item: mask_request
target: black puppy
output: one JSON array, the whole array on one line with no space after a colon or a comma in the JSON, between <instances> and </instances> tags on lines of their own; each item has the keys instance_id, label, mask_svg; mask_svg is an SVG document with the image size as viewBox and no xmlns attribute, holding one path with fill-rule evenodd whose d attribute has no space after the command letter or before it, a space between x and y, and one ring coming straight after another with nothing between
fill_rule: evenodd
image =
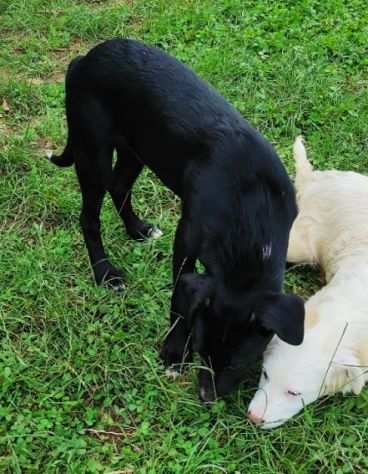
<instances>
[{"instance_id":1,"label":"black puppy","mask_svg":"<svg viewBox=\"0 0 368 474\"><path fill-rule=\"evenodd\" d=\"M293 187L272 146L256 131L211 87L180 62L159 49L131 40L116 39L100 44L83 57L78 57L70 64L66 79L66 108L69 133L67 145L62 155L51 157L51 161L60 166L75 164L82 194L81 225L97 283L107 282L116 288L122 284L121 272L112 266L108 260L101 241L99 215L105 193L109 192L130 236L140 239L156 233L156 228L138 219L131 206L131 189L144 164L154 171L164 184L182 199L182 215L177 228L174 246L173 267L174 289L171 311L171 329L160 354L167 366L181 365L191 359L192 349L199 352L209 369L200 372L200 391L202 399L209 400L229 392L241 381L250 362L260 356L274 333L291 344L300 344L303 337L304 306L301 300L281 293L289 231L297 212ZM205 266L205 274L194 273L197 259ZM113 150L117 151L117 162L112 170Z\"/></svg>"}]
</instances>

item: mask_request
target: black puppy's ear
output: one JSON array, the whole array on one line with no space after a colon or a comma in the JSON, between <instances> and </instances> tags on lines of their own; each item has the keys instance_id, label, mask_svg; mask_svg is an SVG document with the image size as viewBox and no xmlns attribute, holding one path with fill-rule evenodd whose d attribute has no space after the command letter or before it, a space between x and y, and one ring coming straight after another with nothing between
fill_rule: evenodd
<instances>
[{"instance_id":1,"label":"black puppy's ear","mask_svg":"<svg viewBox=\"0 0 368 474\"><path fill-rule=\"evenodd\" d=\"M214 286L212 278L207 275L202 275L194 273L189 273L181 276L176 287L174 292L175 298L179 304L180 308L178 308L181 314L186 320L188 328L192 328L194 317L198 311L209 305L214 292Z\"/></svg>"},{"instance_id":2,"label":"black puppy's ear","mask_svg":"<svg viewBox=\"0 0 368 474\"><path fill-rule=\"evenodd\" d=\"M304 302L301 298L295 295L291 294L286 295L274 293L270 293L263 296L258 303L255 312L255 317L264 329L274 332L281 339L285 342L294 345L299 345L303 342L304 334L304 319L305 315Z\"/></svg>"}]
</instances>

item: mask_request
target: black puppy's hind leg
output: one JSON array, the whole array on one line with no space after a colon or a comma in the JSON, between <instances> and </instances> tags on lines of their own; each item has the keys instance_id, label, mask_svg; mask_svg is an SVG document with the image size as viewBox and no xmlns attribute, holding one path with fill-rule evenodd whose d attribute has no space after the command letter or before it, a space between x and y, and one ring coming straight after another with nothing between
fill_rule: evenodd
<instances>
[{"instance_id":1,"label":"black puppy's hind leg","mask_svg":"<svg viewBox=\"0 0 368 474\"><path fill-rule=\"evenodd\" d=\"M114 168L112 183L109 190L111 196L117 211L124 223L128 234L133 240L143 240L147 238L158 238L163 234L158 228L140 219L134 212L131 201L132 189L134 183L144 166L129 148L124 145L117 146L117 161Z\"/></svg>"},{"instance_id":2,"label":"black puppy's hind leg","mask_svg":"<svg viewBox=\"0 0 368 474\"><path fill-rule=\"evenodd\" d=\"M76 169L80 185L82 196L82 208L80 218L80 223L89 255L96 282L98 285L105 283L114 289L119 290L124 287L121 271L114 267L109 261L103 246L100 230L100 213L104 196L108 187L112 172L112 147L108 146L97 147L92 150L77 150L78 156L76 160Z\"/></svg>"}]
</instances>

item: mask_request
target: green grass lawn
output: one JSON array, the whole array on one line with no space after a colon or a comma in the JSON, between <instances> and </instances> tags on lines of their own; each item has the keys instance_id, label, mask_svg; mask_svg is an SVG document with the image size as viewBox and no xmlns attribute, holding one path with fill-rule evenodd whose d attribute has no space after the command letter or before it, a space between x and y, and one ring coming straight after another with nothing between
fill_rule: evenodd
<instances>
[{"instance_id":1,"label":"green grass lawn","mask_svg":"<svg viewBox=\"0 0 368 474\"><path fill-rule=\"evenodd\" d=\"M131 36L155 44L177 56L215 86L230 102L273 143L292 174L291 144L296 134L304 133L310 155L316 167L368 171L368 6L366 0L114 0L106 1L40 0L0 0L0 401L0 473L239 473L243 474L342 473L368 473L368 390L359 397L338 397L316 404L280 429L265 433L250 425L244 415L257 382L256 378L229 398L207 407L198 403L195 367L177 382L166 380L156 355L168 324L173 234L179 213L178 200L147 171L136 184L135 203L141 216L160 226L165 235L156 241L139 244L127 240L126 233L107 198L103 214L104 239L113 262L124 269L129 287L123 296L94 285L78 223L80 204L78 185L73 170L61 170L51 166L44 157L45 148L61 149L66 141L63 74L71 57L112 36ZM321 285L317 271L305 268L287 273L286 289L308 297Z\"/></svg>"}]
</instances>

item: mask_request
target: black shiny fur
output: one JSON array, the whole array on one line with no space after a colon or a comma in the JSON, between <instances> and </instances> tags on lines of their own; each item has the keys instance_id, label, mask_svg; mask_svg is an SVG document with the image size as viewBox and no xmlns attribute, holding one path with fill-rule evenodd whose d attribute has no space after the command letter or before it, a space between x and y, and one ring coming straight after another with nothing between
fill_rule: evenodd
<instances>
[{"instance_id":1,"label":"black shiny fur","mask_svg":"<svg viewBox=\"0 0 368 474\"><path fill-rule=\"evenodd\" d=\"M174 289L171 312L171 329L160 354L166 365L180 367L191 358L193 349L199 352L203 359L214 371L200 371L200 393L204 400L228 393L242 380L245 371L263 352L274 333L293 344L301 343L303 335L304 306L299 298L281 294L289 231L297 212L293 187L274 149L236 110L209 85L183 64L161 50L133 40L115 39L96 46L86 56L76 58L70 65L66 80L66 108L69 133L67 146L61 156L52 156L51 161L60 166L75 165L82 193L81 225L97 284L104 282L119 288L123 281L121 272L110 264L102 244L99 215L105 193L109 192L129 234L136 239L150 236L152 226L144 222L134 213L131 203L131 189L143 166L148 166L182 201L182 213L175 236L173 262ZM197 259L205 266L205 274L194 272ZM117 162L112 169L112 158L114 149L117 153Z\"/></svg>"}]
</instances>

